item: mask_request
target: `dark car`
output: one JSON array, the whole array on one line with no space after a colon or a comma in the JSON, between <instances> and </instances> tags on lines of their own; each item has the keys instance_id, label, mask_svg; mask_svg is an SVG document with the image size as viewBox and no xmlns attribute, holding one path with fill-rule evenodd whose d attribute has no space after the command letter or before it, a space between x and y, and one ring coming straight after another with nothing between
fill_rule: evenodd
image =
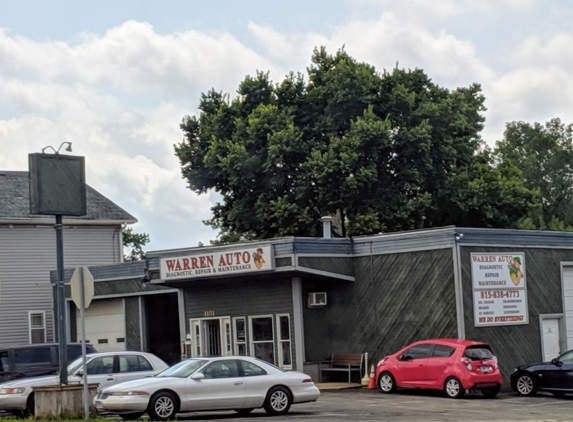
<instances>
[{"instance_id":1,"label":"dark car","mask_svg":"<svg viewBox=\"0 0 573 422\"><path fill-rule=\"evenodd\" d=\"M0 383L15 379L54 374L59 370L59 344L55 343L44 343L42 344L33 344L16 346L0 347ZM69 361L81 356L82 351L81 344L75 343L71 343L67 345L67 357ZM86 353L93 353L97 350L90 344L86 344Z\"/></svg>"},{"instance_id":2,"label":"dark car","mask_svg":"<svg viewBox=\"0 0 573 422\"><path fill-rule=\"evenodd\" d=\"M548 362L531 364L518 367L511 376L511 384L514 391L521 395L528 396L534 395L538 391L545 391L553 393L556 396L562 396L567 393L573 393L573 349Z\"/></svg>"}]
</instances>

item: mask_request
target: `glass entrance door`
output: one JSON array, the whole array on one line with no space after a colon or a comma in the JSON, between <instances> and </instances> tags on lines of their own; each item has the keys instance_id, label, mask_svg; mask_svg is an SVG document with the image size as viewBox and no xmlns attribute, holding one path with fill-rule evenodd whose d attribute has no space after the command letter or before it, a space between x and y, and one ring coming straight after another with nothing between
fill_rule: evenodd
<instances>
[{"instance_id":1,"label":"glass entrance door","mask_svg":"<svg viewBox=\"0 0 573 422\"><path fill-rule=\"evenodd\" d=\"M205 344L205 351L204 356L221 356L221 331L220 322L217 318L213 320L209 320L203 321L203 325Z\"/></svg>"},{"instance_id":2,"label":"glass entrance door","mask_svg":"<svg viewBox=\"0 0 573 422\"><path fill-rule=\"evenodd\" d=\"M230 317L221 317L219 318L206 318L190 319L191 337L191 345L192 357L232 356L231 328Z\"/></svg>"}]
</instances>

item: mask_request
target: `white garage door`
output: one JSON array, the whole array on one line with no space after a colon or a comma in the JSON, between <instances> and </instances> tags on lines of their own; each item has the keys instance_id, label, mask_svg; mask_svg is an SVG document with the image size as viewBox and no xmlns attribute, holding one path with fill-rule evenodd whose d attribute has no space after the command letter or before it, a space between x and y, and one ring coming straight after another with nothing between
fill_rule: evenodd
<instances>
[{"instance_id":1,"label":"white garage door","mask_svg":"<svg viewBox=\"0 0 573 422\"><path fill-rule=\"evenodd\" d=\"M567 333L566 332L567 344L567 350L573 349L573 267L563 267L563 285L564 305L565 321Z\"/></svg>"},{"instance_id":2,"label":"white garage door","mask_svg":"<svg viewBox=\"0 0 573 422\"><path fill-rule=\"evenodd\" d=\"M125 315L123 299L103 299L92 301L89 307L85 312L86 339L88 343L93 344L97 351L101 352L125 350ZM77 312L77 325L78 339L81 339L81 322L79 312Z\"/></svg>"}]
</instances>

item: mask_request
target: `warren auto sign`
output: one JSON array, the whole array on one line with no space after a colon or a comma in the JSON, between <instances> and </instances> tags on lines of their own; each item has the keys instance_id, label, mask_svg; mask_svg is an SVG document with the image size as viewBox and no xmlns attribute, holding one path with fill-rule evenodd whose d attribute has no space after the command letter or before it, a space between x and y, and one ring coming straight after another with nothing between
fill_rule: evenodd
<instances>
[{"instance_id":1,"label":"warren auto sign","mask_svg":"<svg viewBox=\"0 0 573 422\"><path fill-rule=\"evenodd\" d=\"M514 253L471 253L471 260L473 295L474 313L474 326L479 327L502 325L516 325L528 323L528 307L526 277L525 256L523 252Z\"/></svg>"},{"instance_id":2,"label":"warren auto sign","mask_svg":"<svg viewBox=\"0 0 573 422\"><path fill-rule=\"evenodd\" d=\"M161 259L160 267L161 279L165 280L228 275L269 270L274 269L270 245L265 247L249 248L241 249L230 251L202 254L198 254Z\"/></svg>"}]
</instances>

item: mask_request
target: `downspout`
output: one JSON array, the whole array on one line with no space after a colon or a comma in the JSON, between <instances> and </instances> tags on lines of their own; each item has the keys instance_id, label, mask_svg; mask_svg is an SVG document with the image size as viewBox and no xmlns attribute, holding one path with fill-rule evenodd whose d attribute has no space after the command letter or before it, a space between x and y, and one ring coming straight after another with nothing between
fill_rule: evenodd
<instances>
[{"instance_id":1,"label":"downspout","mask_svg":"<svg viewBox=\"0 0 573 422\"><path fill-rule=\"evenodd\" d=\"M454 233L454 245L452 249L453 255L454 282L456 305L457 332L459 339L465 339L465 324L463 298L462 277L461 262L460 241L463 237L463 233Z\"/></svg>"},{"instance_id":2,"label":"downspout","mask_svg":"<svg viewBox=\"0 0 573 422\"><path fill-rule=\"evenodd\" d=\"M370 241L370 282L371 288L374 288L374 279L373 258L373 254L372 241ZM377 337L379 324L378 323L378 308L377 306L378 300L374 299L374 307L375 327L376 339ZM379 348L380 350L380 342L376 340L376 353L375 357L380 357ZM371 296L374 297L374 295ZM368 368L365 369L368 370Z\"/></svg>"}]
</instances>

